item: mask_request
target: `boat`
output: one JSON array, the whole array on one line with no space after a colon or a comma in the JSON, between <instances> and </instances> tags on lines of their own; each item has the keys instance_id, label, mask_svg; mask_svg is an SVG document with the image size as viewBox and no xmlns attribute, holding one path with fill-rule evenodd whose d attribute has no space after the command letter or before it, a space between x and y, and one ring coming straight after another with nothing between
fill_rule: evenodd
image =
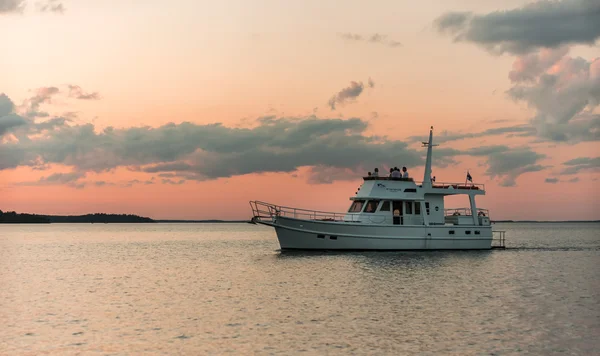
<instances>
[{"instance_id":1,"label":"boat","mask_svg":"<svg viewBox=\"0 0 600 356\"><path fill-rule=\"evenodd\" d=\"M432 155L433 143L433 127L431 127L428 142L422 142L427 149L424 177L422 182L417 182L410 178L402 178L387 176L366 176L354 196L350 197L351 203L347 212L337 213L287 207L260 201L249 201L253 215L251 222L273 227L282 250L488 250L494 248L504 248L505 231L493 231L488 209L477 208L476 197L486 193L484 184L474 184L468 171L465 183L438 183L431 176ZM469 201L469 207L454 209L445 209L445 196L465 195ZM497 232L498 239L493 238Z\"/></svg>"}]
</instances>

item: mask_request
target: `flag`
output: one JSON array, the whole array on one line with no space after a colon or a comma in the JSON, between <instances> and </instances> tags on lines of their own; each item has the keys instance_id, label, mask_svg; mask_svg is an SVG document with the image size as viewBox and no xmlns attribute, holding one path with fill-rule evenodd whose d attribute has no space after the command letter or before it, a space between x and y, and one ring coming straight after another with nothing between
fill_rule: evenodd
<instances>
[{"instance_id":1,"label":"flag","mask_svg":"<svg viewBox=\"0 0 600 356\"><path fill-rule=\"evenodd\" d=\"M469 172L467 172L466 180L467 178L467 180L472 182L472 178Z\"/></svg>"}]
</instances>

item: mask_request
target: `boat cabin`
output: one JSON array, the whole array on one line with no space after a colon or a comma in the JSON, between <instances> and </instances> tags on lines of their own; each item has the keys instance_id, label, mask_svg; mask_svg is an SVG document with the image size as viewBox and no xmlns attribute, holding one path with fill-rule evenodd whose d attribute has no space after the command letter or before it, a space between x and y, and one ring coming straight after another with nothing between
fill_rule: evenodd
<instances>
[{"instance_id":1,"label":"boat cabin","mask_svg":"<svg viewBox=\"0 0 600 356\"><path fill-rule=\"evenodd\" d=\"M487 210L475 208L475 195L484 195L485 191L482 185L468 185L457 183L439 183L434 185L419 183L410 178L368 177L363 178L364 182L358 190L355 196L350 198L352 202L343 221L352 221L369 224L400 225L489 225L489 218ZM472 208L446 209L444 203L444 196L459 194L468 195ZM472 211L477 211L474 219Z\"/></svg>"}]
</instances>

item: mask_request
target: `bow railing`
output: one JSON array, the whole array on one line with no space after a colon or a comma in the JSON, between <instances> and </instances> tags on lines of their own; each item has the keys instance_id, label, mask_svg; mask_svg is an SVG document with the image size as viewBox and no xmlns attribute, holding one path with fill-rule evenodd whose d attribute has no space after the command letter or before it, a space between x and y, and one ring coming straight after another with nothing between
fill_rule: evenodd
<instances>
[{"instance_id":1,"label":"bow railing","mask_svg":"<svg viewBox=\"0 0 600 356\"><path fill-rule=\"evenodd\" d=\"M329 212L296 208L277 205L259 201L250 201L250 205L253 213L253 219L263 219L272 220L280 216L300 219L326 221L357 221L358 216L353 214Z\"/></svg>"}]
</instances>

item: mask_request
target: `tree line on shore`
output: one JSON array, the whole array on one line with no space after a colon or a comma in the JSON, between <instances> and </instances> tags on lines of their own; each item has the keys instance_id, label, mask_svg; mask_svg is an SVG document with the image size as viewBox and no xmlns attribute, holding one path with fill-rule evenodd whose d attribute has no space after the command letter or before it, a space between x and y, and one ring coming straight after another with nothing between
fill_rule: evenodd
<instances>
[{"instance_id":1,"label":"tree line on shore","mask_svg":"<svg viewBox=\"0 0 600 356\"><path fill-rule=\"evenodd\" d=\"M0 223L150 223L155 222L153 219L130 214L113 214L99 213L80 215L70 215L66 216L54 215L43 215L23 213L19 213L12 211L4 212L0 209Z\"/></svg>"}]
</instances>

